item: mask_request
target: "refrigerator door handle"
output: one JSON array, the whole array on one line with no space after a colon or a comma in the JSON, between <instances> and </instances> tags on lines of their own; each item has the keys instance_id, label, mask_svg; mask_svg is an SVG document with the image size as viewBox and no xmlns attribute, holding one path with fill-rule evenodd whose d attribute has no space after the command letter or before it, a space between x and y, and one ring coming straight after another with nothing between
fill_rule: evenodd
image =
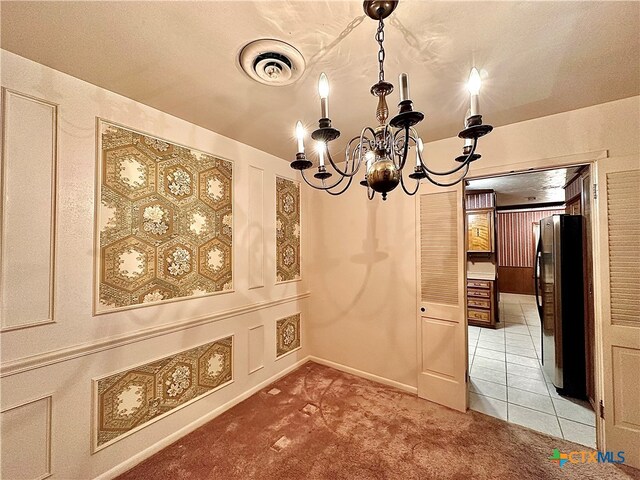
<instances>
[{"instance_id":1,"label":"refrigerator door handle","mask_svg":"<svg viewBox=\"0 0 640 480\"><path fill-rule=\"evenodd\" d=\"M534 286L535 290L536 304L538 311L540 319L542 326L543 320L543 309L542 305L539 285L541 270L542 244L542 237L541 234L537 244L534 265Z\"/></svg>"}]
</instances>

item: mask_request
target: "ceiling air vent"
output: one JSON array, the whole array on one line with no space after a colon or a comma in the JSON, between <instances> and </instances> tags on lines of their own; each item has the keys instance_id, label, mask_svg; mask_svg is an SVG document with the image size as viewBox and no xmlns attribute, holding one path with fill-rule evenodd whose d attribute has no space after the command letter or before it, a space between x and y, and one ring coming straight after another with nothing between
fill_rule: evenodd
<instances>
[{"instance_id":1,"label":"ceiling air vent","mask_svg":"<svg viewBox=\"0 0 640 480\"><path fill-rule=\"evenodd\" d=\"M271 39L260 39L247 44L241 51L239 57L239 64L243 71L252 79L263 84L275 86L281 86L293 83L301 76L305 68L305 62L300 52L292 46L282 41Z\"/></svg>"}]
</instances>

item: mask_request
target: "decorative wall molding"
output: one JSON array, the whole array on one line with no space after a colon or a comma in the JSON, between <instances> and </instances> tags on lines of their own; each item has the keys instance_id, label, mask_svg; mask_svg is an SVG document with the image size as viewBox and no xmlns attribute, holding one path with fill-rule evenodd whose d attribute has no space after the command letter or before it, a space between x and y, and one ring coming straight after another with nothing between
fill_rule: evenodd
<instances>
[{"instance_id":1,"label":"decorative wall molding","mask_svg":"<svg viewBox=\"0 0 640 480\"><path fill-rule=\"evenodd\" d=\"M98 157L96 174L95 247L96 266L95 273L94 314L120 309L135 308L170 301L232 291L233 251L233 162L98 118Z\"/></svg>"},{"instance_id":2,"label":"decorative wall molding","mask_svg":"<svg viewBox=\"0 0 640 480\"><path fill-rule=\"evenodd\" d=\"M514 173L524 173L532 169L555 168L566 166L577 166L585 163L589 163L609 157L608 149L553 157L522 160L514 163L477 168L473 168L467 179L469 180L490 177L497 174Z\"/></svg>"},{"instance_id":3,"label":"decorative wall molding","mask_svg":"<svg viewBox=\"0 0 640 480\"><path fill-rule=\"evenodd\" d=\"M281 358L301 348L301 314L299 313L276 320L276 359Z\"/></svg>"},{"instance_id":4,"label":"decorative wall molding","mask_svg":"<svg viewBox=\"0 0 640 480\"><path fill-rule=\"evenodd\" d=\"M125 472L161 450L215 418L262 389L293 371L309 361L312 357L305 357L251 388L224 404L179 430L165 437L160 441L154 444L106 472L98 476L95 480L110 480Z\"/></svg>"},{"instance_id":5,"label":"decorative wall molding","mask_svg":"<svg viewBox=\"0 0 640 480\"><path fill-rule=\"evenodd\" d=\"M264 346L265 326L262 324L248 328L248 373L252 374L264 368Z\"/></svg>"},{"instance_id":6,"label":"decorative wall molding","mask_svg":"<svg viewBox=\"0 0 640 480\"><path fill-rule=\"evenodd\" d=\"M179 321L167 323L134 332L108 338L93 342L89 342L18 359L3 363L0 367L0 377L10 376L62 362L116 348L126 345L200 326L233 317L307 298L311 295L308 291L279 299L254 303L211 314L204 315Z\"/></svg>"},{"instance_id":7,"label":"decorative wall molding","mask_svg":"<svg viewBox=\"0 0 640 480\"><path fill-rule=\"evenodd\" d=\"M1 91L2 117L0 172L0 327L4 332L54 323L55 259L58 140L58 104L3 87ZM26 202L35 207L28 216L15 214L13 208L21 209ZM25 255L39 260L36 262L22 262ZM38 175L33 174L34 163L42 167ZM16 290L16 295L11 295L8 289L8 283ZM12 104L17 110L22 100L22 109L12 114ZM26 316L16 322L7 317ZM18 124L13 136L14 121ZM10 225L7 221L8 216L12 220ZM25 298L24 291L31 293ZM49 169L44 168L48 163Z\"/></svg>"},{"instance_id":8,"label":"decorative wall molding","mask_svg":"<svg viewBox=\"0 0 640 480\"><path fill-rule=\"evenodd\" d=\"M300 182L282 177L276 176L276 262L276 283L283 283L293 281L301 280L301 219Z\"/></svg>"},{"instance_id":9,"label":"decorative wall molding","mask_svg":"<svg viewBox=\"0 0 640 480\"><path fill-rule=\"evenodd\" d=\"M93 417L92 454L190 404L232 383L233 379L233 334L177 353L106 376L93 380Z\"/></svg>"},{"instance_id":10,"label":"decorative wall molding","mask_svg":"<svg viewBox=\"0 0 640 480\"><path fill-rule=\"evenodd\" d=\"M46 407L44 431L45 439L45 471L33 480L44 480L52 475L52 408L53 394L47 394L4 409L0 411L0 415L19 410L21 408L44 401L46 402ZM3 429L3 440L0 445L7 446L14 446L10 440L10 433ZM28 447L43 446L39 441L32 441L23 447ZM23 476L25 465L21 464L15 467ZM3 463L0 469L4 475L8 475L5 469L6 465ZM25 432L23 427L18 432L20 437L24 438ZM12 457L3 453L0 456L3 459ZM30 459L31 466L33 466L33 458Z\"/></svg>"},{"instance_id":11,"label":"decorative wall molding","mask_svg":"<svg viewBox=\"0 0 640 480\"><path fill-rule=\"evenodd\" d=\"M248 218L249 222L248 226L249 248L248 256L249 274L249 289L252 289L264 287L264 233L265 229L264 220L264 169L251 165L249 167Z\"/></svg>"}]
</instances>

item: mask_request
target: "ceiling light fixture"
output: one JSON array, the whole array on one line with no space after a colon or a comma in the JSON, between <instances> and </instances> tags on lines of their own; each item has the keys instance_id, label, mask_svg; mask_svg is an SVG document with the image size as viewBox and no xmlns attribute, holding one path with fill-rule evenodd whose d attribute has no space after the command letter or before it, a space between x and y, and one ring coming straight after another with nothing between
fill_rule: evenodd
<instances>
[{"instance_id":1,"label":"ceiling light fixture","mask_svg":"<svg viewBox=\"0 0 640 480\"><path fill-rule=\"evenodd\" d=\"M425 179L438 186L451 186L463 180L468 172L471 163L481 157L476 152L478 139L492 131L493 126L483 124L479 109L480 74L476 68L472 69L467 86L470 96L470 107L465 120L465 127L457 136L464 140L463 154L454 159L461 164L450 170L442 172L435 171L426 166L423 159L423 146L422 141L413 127L425 118L422 113L413 110L413 103L410 99L408 75L404 72L399 76L400 92L399 113L388 121L389 113L386 98L393 90L393 85L385 81L384 62L385 58L384 41L384 20L396 9L398 1L371 0L362 2L367 16L379 22L375 38L379 46L378 57L379 79L371 88L371 94L378 98L376 113L378 127L364 127L359 135L350 140L345 150L344 169L339 168L329 152L328 143L339 138L340 132L332 127L328 109L329 83L325 72L320 75L318 89L321 105L321 116L318 127L310 136L317 142L318 166L314 177L321 183L315 184L308 180L305 171L314 165L306 157L304 147L305 132L301 122L297 122L295 130L298 148L295 160L291 162L291 168L301 171L304 181L312 187L336 195L344 193L349 187L363 163L366 175L360 184L367 187L368 198L372 200L378 191L386 201L387 194L400 184L407 195L415 195L418 191L420 180ZM415 169L407 176L416 182L413 191L407 188L403 175L411 145L416 149ZM337 181L327 182L333 175L324 164L326 160L339 177ZM436 181L436 177L448 177L457 173L459 177L452 181Z\"/></svg>"}]
</instances>

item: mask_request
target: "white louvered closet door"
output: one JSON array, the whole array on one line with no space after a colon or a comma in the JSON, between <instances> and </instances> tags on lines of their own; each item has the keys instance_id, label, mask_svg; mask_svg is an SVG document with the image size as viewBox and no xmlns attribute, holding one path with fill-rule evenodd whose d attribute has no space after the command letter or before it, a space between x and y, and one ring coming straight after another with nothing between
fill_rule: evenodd
<instances>
[{"instance_id":1,"label":"white louvered closet door","mask_svg":"<svg viewBox=\"0 0 640 480\"><path fill-rule=\"evenodd\" d=\"M418 352L418 396L463 412L467 409L466 371L467 367L467 339L465 309L465 264L463 194L461 185L447 188L439 188L424 185L418 197L417 220L418 226L417 230L418 284L419 306L417 330Z\"/></svg>"},{"instance_id":2,"label":"white louvered closet door","mask_svg":"<svg viewBox=\"0 0 640 480\"><path fill-rule=\"evenodd\" d=\"M640 158L636 156L600 162L597 169L598 188L597 209L599 220L599 252L595 253L600 264L599 289L602 294L600 305L602 325L604 376L604 418L606 450L617 452L621 450L625 451L625 463L640 468Z\"/></svg>"}]
</instances>

